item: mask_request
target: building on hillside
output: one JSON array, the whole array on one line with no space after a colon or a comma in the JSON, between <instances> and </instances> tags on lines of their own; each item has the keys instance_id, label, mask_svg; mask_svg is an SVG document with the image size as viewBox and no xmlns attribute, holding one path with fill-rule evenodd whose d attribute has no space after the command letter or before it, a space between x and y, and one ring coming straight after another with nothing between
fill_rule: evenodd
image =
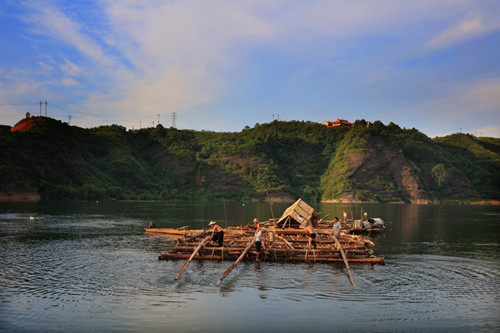
<instances>
[{"instance_id":1,"label":"building on hillside","mask_svg":"<svg viewBox=\"0 0 500 333\"><path fill-rule=\"evenodd\" d=\"M18 131L22 132L27 131L30 129L34 122L34 119L32 118L25 118L17 124L11 129L12 132L16 132Z\"/></svg>"},{"instance_id":2,"label":"building on hillside","mask_svg":"<svg viewBox=\"0 0 500 333\"><path fill-rule=\"evenodd\" d=\"M327 127L329 128L336 127L344 127L351 128L354 123L350 122L346 120L340 119L338 119L334 121L324 121L322 124Z\"/></svg>"},{"instance_id":3,"label":"building on hillside","mask_svg":"<svg viewBox=\"0 0 500 333\"><path fill-rule=\"evenodd\" d=\"M11 131L11 126L5 125L0 125L0 132L9 131Z\"/></svg>"}]
</instances>

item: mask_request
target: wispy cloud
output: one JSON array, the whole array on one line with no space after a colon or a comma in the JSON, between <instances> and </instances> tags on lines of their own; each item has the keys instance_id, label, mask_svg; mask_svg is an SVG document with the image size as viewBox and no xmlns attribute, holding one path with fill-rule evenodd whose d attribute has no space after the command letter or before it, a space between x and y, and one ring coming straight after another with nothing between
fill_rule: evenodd
<instances>
[{"instance_id":1,"label":"wispy cloud","mask_svg":"<svg viewBox=\"0 0 500 333\"><path fill-rule=\"evenodd\" d=\"M104 63L109 63L109 60L96 42L89 36L82 33L82 29L81 24L69 17L57 7L47 2L30 2L25 5L29 8L28 14L24 18L25 22L30 24L33 28L31 33L38 34L42 34L50 37L55 40L77 48L79 52L98 62Z\"/></svg>"},{"instance_id":2,"label":"wispy cloud","mask_svg":"<svg viewBox=\"0 0 500 333\"><path fill-rule=\"evenodd\" d=\"M432 49L441 49L487 33L498 30L500 29L500 22L497 16L491 17L492 16L485 17L485 15L481 15L470 19L465 20L455 25L450 27L439 33L430 39L426 46Z\"/></svg>"}]
</instances>

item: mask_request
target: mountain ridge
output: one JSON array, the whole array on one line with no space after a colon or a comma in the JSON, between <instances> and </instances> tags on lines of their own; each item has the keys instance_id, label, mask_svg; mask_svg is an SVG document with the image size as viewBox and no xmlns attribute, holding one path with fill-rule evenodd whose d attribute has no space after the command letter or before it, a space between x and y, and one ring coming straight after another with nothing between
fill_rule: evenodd
<instances>
[{"instance_id":1,"label":"mountain ridge","mask_svg":"<svg viewBox=\"0 0 500 333\"><path fill-rule=\"evenodd\" d=\"M126 130L123 126L114 125L83 129L48 117L30 117L19 122L30 120L32 126L22 131L0 132L0 200L103 200L107 199L130 200L178 200L203 199L265 200L268 196L275 200L293 200L298 197L311 201L348 202L382 202L434 204L451 200L466 201L495 200L500 198L500 138L481 138L459 133L432 139L415 129L402 129L394 123L385 125L379 121L371 122L358 119L350 129L343 127L328 128L318 123L301 121L276 121L244 128L241 132L219 132L184 130L159 126L137 130Z\"/></svg>"}]
</instances>

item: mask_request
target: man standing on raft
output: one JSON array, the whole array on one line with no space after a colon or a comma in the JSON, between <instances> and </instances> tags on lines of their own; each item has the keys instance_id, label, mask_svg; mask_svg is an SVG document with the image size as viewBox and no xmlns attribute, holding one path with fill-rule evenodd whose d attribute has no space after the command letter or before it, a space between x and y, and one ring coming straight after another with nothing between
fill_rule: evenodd
<instances>
[{"instance_id":1,"label":"man standing on raft","mask_svg":"<svg viewBox=\"0 0 500 333\"><path fill-rule=\"evenodd\" d=\"M223 246L224 231L223 230L220 226L217 225L215 221L211 221L210 223L209 221L209 226L212 227L211 241L213 242L218 241L218 246L221 247Z\"/></svg>"},{"instance_id":2,"label":"man standing on raft","mask_svg":"<svg viewBox=\"0 0 500 333\"><path fill-rule=\"evenodd\" d=\"M310 250L311 248L311 244L316 250L316 243L315 239L316 237L316 233L314 229L310 223L304 228L308 237L308 246Z\"/></svg>"},{"instance_id":3,"label":"man standing on raft","mask_svg":"<svg viewBox=\"0 0 500 333\"><path fill-rule=\"evenodd\" d=\"M261 252L263 243L265 239L264 231L261 228L259 221L255 218L253 221L256 226L256 230L254 235L255 239L256 253L257 251L256 257L256 261L260 263L260 261L259 257Z\"/></svg>"}]
</instances>

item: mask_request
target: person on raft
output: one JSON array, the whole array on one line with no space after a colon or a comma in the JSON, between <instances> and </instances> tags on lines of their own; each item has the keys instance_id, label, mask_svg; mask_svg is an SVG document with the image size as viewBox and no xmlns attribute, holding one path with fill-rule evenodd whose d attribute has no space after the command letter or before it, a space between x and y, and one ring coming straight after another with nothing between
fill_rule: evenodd
<instances>
[{"instance_id":1,"label":"person on raft","mask_svg":"<svg viewBox=\"0 0 500 333\"><path fill-rule=\"evenodd\" d=\"M314 229L311 224L306 224L308 225L304 228L308 237L308 246L310 250L312 245L313 248L316 249L316 243L315 239L316 237L316 233Z\"/></svg>"},{"instance_id":2,"label":"person on raft","mask_svg":"<svg viewBox=\"0 0 500 333\"><path fill-rule=\"evenodd\" d=\"M259 262L260 261L259 258L263 244L264 244L265 238L264 230L262 230L260 224L257 219L254 219L254 223L255 223L257 228L255 232L255 239L256 253L257 251L256 257L256 261ZM264 247L265 249L265 244Z\"/></svg>"},{"instance_id":3,"label":"person on raft","mask_svg":"<svg viewBox=\"0 0 500 333\"><path fill-rule=\"evenodd\" d=\"M147 227L148 228L156 228L156 227L153 221L149 221Z\"/></svg>"},{"instance_id":4,"label":"person on raft","mask_svg":"<svg viewBox=\"0 0 500 333\"><path fill-rule=\"evenodd\" d=\"M217 225L215 221L211 221L210 223L209 221L209 226L212 227L211 241L213 242L217 241L220 248L221 247L223 246L224 231L221 227Z\"/></svg>"},{"instance_id":5,"label":"person on raft","mask_svg":"<svg viewBox=\"0 0 500 333\"><path fill-rule=\"evenodd\" d=\"M339 220L338 221L338 217L334 217L333 224L332 235L333 235L338 238L340 236L341 224Z\"/></svg>"},{"instance_id":6,"label":"person on raft","mask_svg":"<svg viewBox=\"0 0 500 333\"><path fill-rule=\"evenodd\" d=\"M318 224L318 215L319 215L317 211L315 210L313 210L312 215L310 220L312 225L312 226L316 226L317 228Z\"/></svg>"}]
</instances>

